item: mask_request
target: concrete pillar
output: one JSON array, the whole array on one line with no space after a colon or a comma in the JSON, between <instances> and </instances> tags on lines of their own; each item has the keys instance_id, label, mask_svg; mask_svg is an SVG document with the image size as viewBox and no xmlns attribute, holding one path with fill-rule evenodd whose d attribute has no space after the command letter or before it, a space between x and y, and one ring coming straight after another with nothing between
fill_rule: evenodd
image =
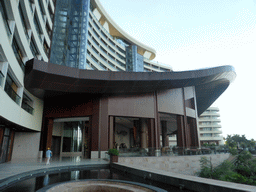
<instances>
[{"instance_id":1,"label":"concrete pillar","mask_svg":"<svg viewBox=\"0 0 256 192\"><path fill-rule=\"evenodd\" d=\"M109 149L110 149L114 148L115 138L114 132L115 134L114 127L114 119L116 119L112 116L110 116L109 119Z\"/></svg>"},{"instance_id":2,"label":"concrete pillar","mask_svg":"<svg viewBox=\"0 0 256 192\"><path fill-rule=\"evenodd\" d=\"M48 119L47 130L46 145L46 150L49 148L51 148L52 141L52 137L53 125L54 121L53 123L53 119Z\"/></svg>"},{"instance_id":3,"label":"concrete pillar","mask_svg":"<svg viewBox=\"0 0 256 192\"><path fill-rule=\"evenodd\" d=\"M169 146L169 139L166 137L168 137L167 132L167 121L161 121L162 136L162 146L164 147Z\"/></svg>"},{"instance_id":4,"label":"concrete pillar","mask_svg":"<svg viewBox=\"0 0 256 192\"><path fill-rule=\"evenodd\" d=\"M141 148L148 148L147 141L147 136L148 128L146 119L141 119Z\"/></svg>"}]
</instances>

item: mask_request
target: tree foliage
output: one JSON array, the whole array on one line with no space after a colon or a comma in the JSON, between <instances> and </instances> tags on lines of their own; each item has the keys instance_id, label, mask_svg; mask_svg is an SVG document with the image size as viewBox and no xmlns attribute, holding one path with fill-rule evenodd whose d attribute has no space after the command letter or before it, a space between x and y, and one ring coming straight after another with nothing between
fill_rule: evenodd
<instances>
[{"instance_id":1,"label":"tree foliage","mask_svg":"<svg viewBox=\"0 0 256 192\"><path fill-rule=\"evenodd\" d=\"M228 181L237 183L253 185L256 185L256 159L252 159L252 154L248 151L243 151L236 155L236 160L232 163L228 161L224 161L222 164L215 168L212 167L211 159L207 159L207 157L202 157L200 161L201 165L201 169L199 173L198 174L200 177L216 179L224 181Z\"/></svg>"},{"instance_id":2,"label":"tree foliage","mask_svg":"<svg viewBox=\"0 0 256 192\"><path fill-rule=\"evenodd\" d=\"M239 136L241 135L236 134L232 136L231 135L227 135L226 139L225 137L226 142L225 144L230 148L240 148L244 149L248 148L250 150L255 150L256 145L256 141L253 139L249 140L244 136L246 135Z\"/></svg>"}]
</instances>

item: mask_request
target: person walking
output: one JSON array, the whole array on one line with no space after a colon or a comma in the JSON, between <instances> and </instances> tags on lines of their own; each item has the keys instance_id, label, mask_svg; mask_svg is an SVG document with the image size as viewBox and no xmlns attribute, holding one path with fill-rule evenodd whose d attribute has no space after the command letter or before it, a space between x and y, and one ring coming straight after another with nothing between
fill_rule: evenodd
<instances>
[{"instance_id":1,"label":"person walking","mask_svg":"<svg viewBox=\"0 0 256 192\"><path fill-rule=\"evenodd\" d=\"M46 165L49 165L50 163L50 159L52 155L52 152L49 147L48 150L46 152Z\"/></svg>"}]
</instances>

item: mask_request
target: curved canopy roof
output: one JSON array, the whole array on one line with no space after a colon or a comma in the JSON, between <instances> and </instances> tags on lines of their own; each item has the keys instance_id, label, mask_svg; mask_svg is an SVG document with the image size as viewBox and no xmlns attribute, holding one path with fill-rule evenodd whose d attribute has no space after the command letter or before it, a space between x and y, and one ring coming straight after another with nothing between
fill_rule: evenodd
<instances>
[{"instance_id":1,"label":"curved canopy roof","mask_svg":"<svg viewBox=\"0 0 256 192\"><path fill-rule=\"evenodd\" d=\"M108 94L128 94L148 92L192 86L195 86L197 101L198 114L200 115L205 110L224 92L236 76L235 69L231 66L224 66L190 71L172 72L122 72L104 71L86 70L68 67L36 60L32 59L26 63L25 88L37 97L42 98L49 96L54 93L73 93Z\"/></svg>"}]
</instances>

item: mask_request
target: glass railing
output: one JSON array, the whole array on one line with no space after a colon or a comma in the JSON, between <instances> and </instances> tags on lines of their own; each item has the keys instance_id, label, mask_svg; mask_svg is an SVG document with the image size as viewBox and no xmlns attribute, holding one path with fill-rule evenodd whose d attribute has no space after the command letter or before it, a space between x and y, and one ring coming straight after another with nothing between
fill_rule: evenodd
<instances>
[{"instance_id":1,"label":"glass railing","mask_svg":"<svg viewBox=\"0 0 256 192\"><path fill-rule=\"evenodd\" d=\"M5 87L5 91L13 101L15 101L18 105L20 103L21 97L12 89L11 85L8 84L8 82L6 82Z\"/></svg>"},{"instance_id":2,"label":"glass railing","mask_svg":"<svg viewBox=\"0 0 256 192\"><path fill-rule=\"evenodd\" d=\"M100 70L94 66L95 65L97 65L97 67L101 68L99 69L104 71L105 69L106 71L106 69L99 65L98 61L95 57L88 54L86 55L89 56L89 59L90 57L93 62L94 63L90 63L93 65L91 66L94 70Z\"/></svg>"},{"instance_id":3,"label":"glass railing","mask_svg":"<svg viewBox=\"0 0 256 192\"><path fill-rule=\"evenodd\" d=\"M94 23L99 30L102 29L101 30L105 32L109 39L112 39L117 44L121 47L125 48L126 47L114 39L114 37L103 27L93 13L90 11L91 16L92 14L93 19L92 20L96 22ZM114 42L113 43L111 42L109 43L113 44ZM100 29L98 28L100 27Z\"/></svg>"},{"instance_id":4,"label":"glass railing","mask_svg":"<svg viewBox=\"0 0 256 192\"><path fill-rule=\"evenodd\" d=\"M151 148L141 148L137 147L131 148L119 148L119 156L122 157L143 157L154 156L158 157L163 156L177 156L192 155L196 155L215 154L226 153L230 152L226 148L219 146L210 146L208 147L200 147L202 148L194 147L187 148L179 147L171 147Z\"/></svg>"},{"instance_id":5,"label":"glass railing","mask_svg":"<svg viewBox=\"0 0 256 192\"><path fill-rule=\"evenodd\" d=\"M1 87L4 79L4 76L2 72L0 70L0 85Z\"/></svg>"},{"instance_id":6,"label":"glass railing","mask_svg":"<svg viewBox=\"0 0 256 192\"><path fill-rule=\"evenodd\" d=\"M152 60L147 59L149 58L143 57L145 62L143 63L146 65L153 68L157 69L161 68L165 69L169 69L172 70L172 67L170 65L156 61ZM147 62L149 63L144 63Z\"/></svg>"}]
</instances>

